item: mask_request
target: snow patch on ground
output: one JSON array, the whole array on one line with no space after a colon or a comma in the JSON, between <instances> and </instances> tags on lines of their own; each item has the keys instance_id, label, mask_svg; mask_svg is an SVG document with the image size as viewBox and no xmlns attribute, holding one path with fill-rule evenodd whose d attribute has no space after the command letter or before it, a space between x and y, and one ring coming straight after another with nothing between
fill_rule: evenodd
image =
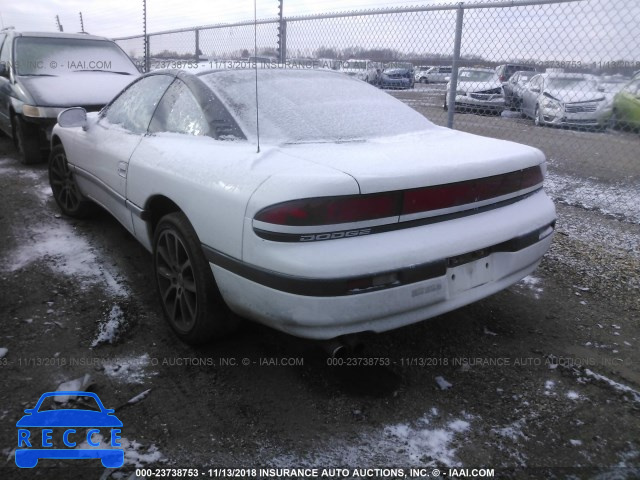
<instances>
[{"instance_id":1,"label":"snow patch on ground","mask_svg":"<svg viewBox=\"0 0 640 480\"><path fill-rule=\"evenodd\" d=\"M103 364L104 370L104 374L119 382L133 384L142 384L149 377L157 374L157 372L148 372L147 369L151 363L150 356L146 353L138 357L133 356L114 359L114 360Z\"/></svg>"},{"instance_id":2,"label":"snow patch on ground","mask_svg":"<svg viewBox=\"0 0 640 480\"><path fill-rule=\"evenodd\" d=\"M20 240L21 244L12 254L7 256L8 260L3 269L14 272L31 264L38 261L45 261L56 271L79 280L83 287L103 283L111 295L123 297L129 296L129 291L115 275L100 260L94 249L85 238L76 232L71 225L62 220L58 220L47 225L32 228L25 232L14 234Z\"/></svg>"},{"instance_id":3,"label":"snow patch on ground","mask_svg":"<svg viewBox=\"0 0 640 480\"><path fill-rule=\"evenodd\" d=\"M587 368L585 368L583 373L588 377L608 386L614 390L620 393L627 395L631 398L633 402L640 403L640 392L637 391L628 386L615 381L601 374L599 374Z\"/></svg>"},{"instance_id":4,"label":"snow patch on ground","mask_svg":"<svg viewBox=\"0 0 640 480\"><path fill-rule=\"evenodd\" d=\"M95 347L102 343L107 343L112 344L117 340L125 320L124 314L119 305L113 305L106 321L100 325L100 328L98 334L91 344L91 347Z\"/></svg>"},{"instance_id":5,"label":"snow patch on ground","mask_svg":"<svg viewBox=\"0 0 640 480\"><path fill-rule=\"evenodd\" d=\"M465 439L471 427L472 416L463 412L460 418L446 420L438 417L437 410L432 410L413 423L402 423L386 426L381 429L361 434L354 440L333 439L330 446L323 446L301 457L290 454L284 454L272 459L267 463L279 467L284 467L293 465L308 466L341 465L347 468L365 468L383 465L423 466L427 467L444 466L452 467L461 465L456 456L456 445Z\"/></svg>"},{"instance_id":6,"label":"snow patch on ground","mask_svg":"<svg viewBox=\"0 0 640 480\"><path fill-rule=\"evenodd\" d=\"M545 190L554 200L568 205L581 207L590 210L598 211L635 224L640 224L640 211L637 207L637 187L625 185L609 185L589 179L580 179L572 177L559 175L554 173L548 173L545 183Z\"/></svg>"},{"instance_id":7,"label":"snow patch on ground","mask_svg":"<svg viewBox=\"0 0 640 480\"><path fill-rule=\"evenodd\" d=\"M145 447L140 443L136 441L131 441L123 437L119 439L120 447L111 447L109 438L105 439L102 435L97 433L92 436L93 443L100 443L100 448L115 449L124 449L124 466L133 466L138 468L159 463L163 463L167 461L163 454L159 450L155 443ZM89 449L94 448L89 445L86 438L83 443L77 445L76 449Z\"/></svg>"},{"instance_id":8,"label":"snow patch on ground","mask_svg":"<svg viewBox=\"0 0 640 480\"><path fill-rule=\"evenodd\" d=\"M542 281L541 279L532 275L528 275L515 285L518 289L526 289L534 293L533 294L535 299L539 299L544 290L541 285Z\"/></svg>"},{"instance_id":9,"label":"snow patch on ground","mask_svg":"<svg viewBox=\"0 0 640 480\"><path fill-rule=\"evenodd\" d=\"M528 437L523 433L523 429L526 424L526 418L522 418L515 421L510 424L503 427L492 428L491 431L499 436L504 437L514 442L517 442L521 439L527 439Z\"/></svg>"}]
</instances>

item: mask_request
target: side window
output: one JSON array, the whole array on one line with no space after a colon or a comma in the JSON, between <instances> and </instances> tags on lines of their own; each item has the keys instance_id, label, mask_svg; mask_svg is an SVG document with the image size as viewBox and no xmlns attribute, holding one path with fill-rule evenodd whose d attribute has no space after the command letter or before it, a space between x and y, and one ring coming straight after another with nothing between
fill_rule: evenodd
<instances>
[{"instance_id":1,"label":"side window","mask_svg":"<svg viewBox=\"0 0 640 480\"><path fill-rule=\"evenodd\" d=\"M534 77L530 82L529 85L531 89L540 87L540 83L541 77L537 76L538 77Z\"/></svg>"},{"instance_id":2,"label":"side window","mask_svg":"<svg viewBox=\"0 0 640 480\"><path fill-rule=\"evenodd\" d=\"M174 79L174 77L167 75L152 75L136 82L130 86L107 108L105 118L110 123L118 125L136 134L142 134L146 133L153 114L163 94Z\"/></svg>"},{"instance_id":3,"label":"side window","mask_svg":"<svg viewBox=\"0 0 640 480\"><path fill-rule=\"evenodd\" d=\"M180 80L176 80L168 89L159 104L151 121L149 128L149 132L170 132L187 134L192 135L208 135L210 128L205 116L197 101L190 90L185 83Z\"/></svg>"}]
</instances>

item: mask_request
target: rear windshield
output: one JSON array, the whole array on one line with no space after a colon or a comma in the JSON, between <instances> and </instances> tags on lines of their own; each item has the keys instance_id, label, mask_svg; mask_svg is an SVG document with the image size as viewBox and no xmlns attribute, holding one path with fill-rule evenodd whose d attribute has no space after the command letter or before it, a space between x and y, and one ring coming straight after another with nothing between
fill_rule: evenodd
<instances>
[{"instance_id":1,"label":"rear windshield","mask_svg":"<svg viewBox=\"0 0 640 480\"><path fill-rule=\"evenodd\" d=\"M359 80L334 72L325 72L306 70L274 70L258 69L260 137L278 143L329 142L354 140L396 135L433 128L433 124L416 111L382 91ZM200 76L226 105L249 139L256 140L256 97L255 72L251 70L228 70L204 74Z\"/></svg>"},{"instance_id":2,"label":"rear windshield","mask_svg":"<svg viewBox=\"0 0 640 480\"><path fill-rule=\"evenodd\" d=\"M595 89L597 86L595 82L583 77L552 77L548 79L548 88L557 89L572 89L576 88L587 89Z\"/></svg>"},{"instance_id":3,"label":"rear windshield","mask_svg":"<svg viewBox=\"0 0 640 480\"><path fill-rule=\"evenodd\" d=\"M474 81L479 82L483 82L490 81L495 78L495 72L491 71L462 70L459 75L460 80L464 82Z\"/></svg>"},{"instance_id":4,"label":"rear windshield","mask_svg":"<svg viewBox=\"0 0 640 480\"><path fill-rule=\"evenodd\" d=\"M16 41L15 61L16 73L20 75L60 75L80 71L108 71L129 74L137 74L138 72L135 66L126 54L114 43L110 41L78 38L31 37L18 37Z\"/></svg>"},{"instance_id":5,"label":"rear windshield","mask_svg":"<svg viewBox=\"0 0 640 480\"><path fill-rule=\"evenodd\" d=\"M518 71L535 71L534 67L530 66L520 65L510 65L506 67L506 72L509 76Z\"/></svg>"}]
</instances>

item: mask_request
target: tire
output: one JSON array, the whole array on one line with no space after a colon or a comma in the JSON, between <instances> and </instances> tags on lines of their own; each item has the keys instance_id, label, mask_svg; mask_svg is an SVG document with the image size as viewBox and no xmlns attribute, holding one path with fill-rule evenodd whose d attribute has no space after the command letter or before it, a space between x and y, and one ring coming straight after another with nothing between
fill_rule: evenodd
<instances>
[{"instance_id":1,"label":"tire","mask_svg":"<svg viewBox=\"0 0 640 480\"><path fill-rule=\"evenodd\" d=\"M74 174L69 168L64 147L60 144L54 147L50 153L49 166L49 182L55 200L63 214L75 218L86 218L94 211L95 205L84 197L81 193L76 183Z\"/></svg>"},{"instance_id":2,"label":"tire","mask_svg":"<svg viewBox=\"0 0 640 480\"><path fill-rule=\"evenodd\" d=\"M172 329L181 340L192 345L207 343L228 333L235 327L236 320L224 302L215 282L209 263L205 257L198 236L183 212L175 212L161 218L154 233L153 250L153 268L156 285L165 317Z\"/></svg>"},{"instance_id":3,"label":"tire","mask_svg":"<svg viewBox=\"0 0 640 480\"><path fill-rule=\"evenodd\" d=\"M534 113L534 122L536 126L544 127L545 126L545 122L543 118L538 105L536 105Z\"/></svg>"},{"instance_id":4,"label":"tire","mask_svg":"<svg viewBox=\"0 0 640 480\"><path fill-rule=\"evenodd\" d=\"M14 142L19 155L20 162L26 165L40 163L43 161L43 155L39 146L39 134L38 127L27 122L20 115L14 115L13 120Z\"/></svg>"}]
</instances>

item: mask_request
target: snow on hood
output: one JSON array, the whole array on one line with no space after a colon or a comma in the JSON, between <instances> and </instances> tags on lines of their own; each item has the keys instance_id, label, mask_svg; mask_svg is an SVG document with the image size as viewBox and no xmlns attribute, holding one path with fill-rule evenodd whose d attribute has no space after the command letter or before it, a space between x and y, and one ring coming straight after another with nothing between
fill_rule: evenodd
<instances>
[{"instance_id":1,"label":"snow on hood","mask_svg":"<svg viewBox=\"0 0 640 480\"><path fill-rule=\"evenodd\" d=\"M479 92L487 90L491 90L502 87L502 84L498 81L494 81L494 80L482 82L478 81L465 81L459 80L458 85L458 89L471 92Z\"/></svg>"},{"instance_id":2,"label":"snow on hood","mask_svg":"<svg viewBox=\"0 0 640 480\"><path fill-rule=\"evenodd\" d=\"M67 107L91 105L105 105L132 81L136 79L138 75L125 75L107 72L79 72L56 76L45 76L19 77L20 81L31 95L37 106L60 107Z\"/></svg>"},{"instance_id":3,"label":"snow on hood","mask_svg":"<svg viewBox=\"0 0 640 480\"><path fill-rule=\"evenodd\" d=\"M545 158L543 153L535 148L512 142L479 136L442 127L436 127L430 130L399 136L375 139L365 142L325 143L309 145L301 144L282 147L281 153L302 160L333 168L352 176L358 183L363 194L404 189L455 182L501 174L541 164Z\"/></svg>"},{"instance_id":4,"label":"snow on hood","mask_svg":"<svg viewBox=\"0 0 640 480\"><path fill-rule=\"evenodd\" d=\"M591 101L601 100L605 98L605 94L602 92L587 90L581 88L579 89L545 89L545 93L562 102L567 103Z\"/></svg>"}]
</instances>

